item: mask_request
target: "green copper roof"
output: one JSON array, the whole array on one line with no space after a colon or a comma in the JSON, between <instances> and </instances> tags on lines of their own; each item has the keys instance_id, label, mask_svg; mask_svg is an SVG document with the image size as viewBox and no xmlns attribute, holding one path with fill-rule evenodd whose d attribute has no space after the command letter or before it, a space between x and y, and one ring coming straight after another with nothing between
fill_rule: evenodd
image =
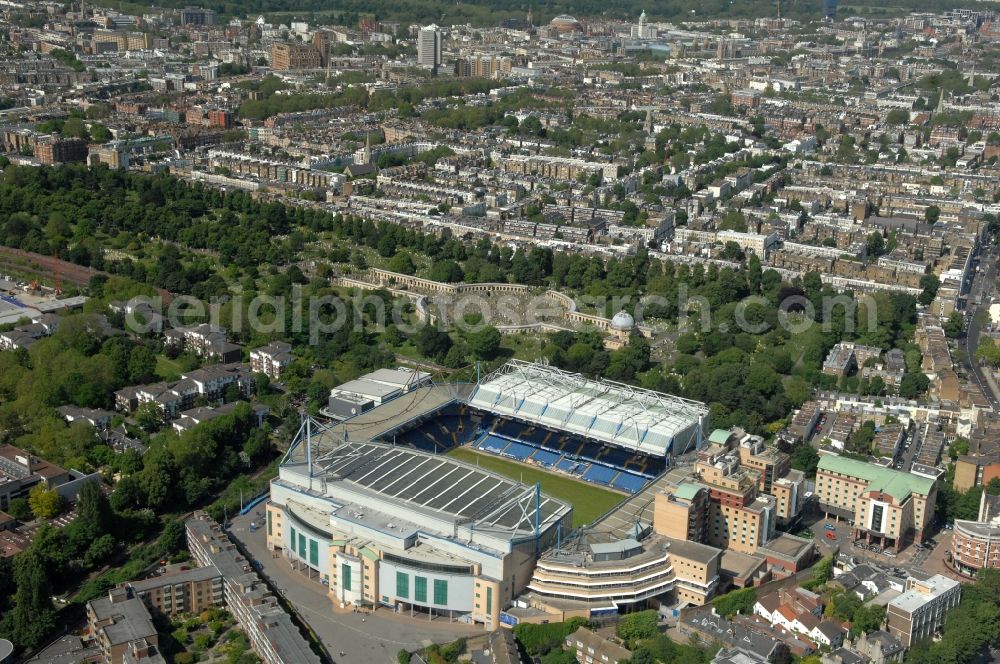
<instances>
[{"instance_id":1,"label":"green copper roof","mask_svg":"<svg viewBox=\"0 0 1000 664\"><path fill-rule=\"evenodd\" d=\"M685 482L678 485L674 492L674 496L679 499L690 501L694 499L698 492L702 487L699 485Z\"/></svg>"},{"instance_id":2,"label":"green copper roof","mask_svg":"<svg viewBox=\"0 0 1000 664\"><path fill-rule=\"evenodd\" d=\"M709 441L711 443L721 445L725 445L731 435L728 430L716 429L710 434Z\"/></svg>"},{"instance_id":3,"label":"green copper roof","mask_svg":"<svg viewBox=\"0 0 1000 664\"><path fill-rule=\"evenodd\" d=\"M880 491L891 496L899 502L905 501L912 492L925 497L930 493L934 485L934 480L848 458L832 455L822 455L818 465L818 470L824 470L862 479L869 482L868 490L873 491Z\"/></svg>"}]
</instances>

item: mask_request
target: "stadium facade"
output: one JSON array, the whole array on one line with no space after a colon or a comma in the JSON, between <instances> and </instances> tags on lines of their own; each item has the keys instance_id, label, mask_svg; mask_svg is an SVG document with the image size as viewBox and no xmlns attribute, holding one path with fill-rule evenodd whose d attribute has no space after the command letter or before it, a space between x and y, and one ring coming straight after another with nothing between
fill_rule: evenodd
<instances>
[{"instance_id":1,"label":"stadium facade","mask_svg":"<svg viewBox=\"0 0 1000 664\"><path fill-rule=\"evenodd\" d=\"M703 404L608 381L593 380L546 366L512 361L474 385L423 385L346 420L324 427L307 420L279 468L266 508L266 543L304 574L324 585L333 605L375 607L448 616L492 628L519 620L508 610L534 600L549 613L568 610L576 616L627 609L674 590L684 602L702 604L718 587L719 549L653 533L653 494L672 457L702 444L708 411ZM586 528L572 528L572 507L537 488L442 454L463 444L482 454L497 455L622 493L622 503Z\"/></svg>"}]
</instances>

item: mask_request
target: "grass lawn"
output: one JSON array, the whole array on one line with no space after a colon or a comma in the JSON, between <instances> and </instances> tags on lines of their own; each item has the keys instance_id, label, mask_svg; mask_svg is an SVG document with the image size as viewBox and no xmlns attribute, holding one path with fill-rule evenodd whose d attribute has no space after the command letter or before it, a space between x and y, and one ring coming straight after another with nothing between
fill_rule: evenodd
<instances>
[{"instance_id":1,"label":"grass lawn","mask_svg":"<svg viewBox=\"0 0 1000 664\"><path fill-rule=\"evenodd\" d=\"M464 447L460 447L448 452L448 455L468 463L477 464L483 468L528 484L540 482L542 491L553 497L573 505L573 526L589 524L627 497L612 491L600 488L588 483L545 471L531 466L491 455L479 453Z\"/></svg>"},{"instance_id":2,"label":"grass lawn","mask_svg":"<svg viewBox=\"0 0 1000 664\"><path fill-rule=\"evenodd\" d=\"M163 380L178 380L184 370L178 362L172 360L161 354L156 356L155 374Z\"/></svg>"}]
</instances>

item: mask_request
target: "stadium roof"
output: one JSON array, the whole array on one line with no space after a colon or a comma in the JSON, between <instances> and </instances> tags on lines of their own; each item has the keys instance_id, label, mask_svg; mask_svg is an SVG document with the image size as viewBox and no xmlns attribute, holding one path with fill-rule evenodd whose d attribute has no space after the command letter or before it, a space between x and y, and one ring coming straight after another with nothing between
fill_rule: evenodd
<instances>
[{"instance_id":1,"label":"stadium roof","mask_svg":"<svg viewBox=\"0 0 1000 664\"><path fill-rule=\"evenodd\" d=\"M406 505L418 518L421 511L437 519L458 523L475 522L476 531L505 532L515 538L531 535L535 527L535 488L452 458L415 450L411 448L369 443L347 443L320 457L315 464L328 482L344 481L363 491L377 493L379 499ZM568 514L571 508L564 503L541 493L539 521L542 532Z\"/></svg>"},{"instance_id":2,"label":"stadium roof","mask_svg":"<svg viewBox=\"0 0 1000 664\"><path fill-rule=\"evenodd\" d=\"M702 426L701 419L709 411L702 403L606 380L596 380L545 365L512 360L482 381L469 399L471 405L498 414L591 438L598 441L657 456L685 450L696 442Z\"/></svg>"},{"instance_id":3,"label":"stadium roof","mask_svg":"<svg viewBox=\"0 0 1000 664\"><path fill-rule=\"evenodd\" d=\"M891 496L900 502L905 501L913 492L926 497L932 491L935 483L933 479L913 475L909 473L881 467L862 461L834 455L822 455L818 464L818 469L858 478L868 481L868 491L880 491Z\"/></svg>"}]
</instances>

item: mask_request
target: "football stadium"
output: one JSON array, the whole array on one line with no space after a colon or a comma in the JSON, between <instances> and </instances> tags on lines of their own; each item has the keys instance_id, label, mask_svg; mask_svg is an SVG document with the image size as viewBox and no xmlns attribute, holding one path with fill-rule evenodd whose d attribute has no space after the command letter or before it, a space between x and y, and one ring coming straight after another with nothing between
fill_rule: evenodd
<instances>
[{"instance_id":1,"label":"football stadium","mask_svg":"<svg viewBox=\"0 0 1000 664\"><path fill-rule=\"evenodd\" d=\"M402 385L396 395L342 421L321 423L307 418L281 464L267 504L267 543L302 573L324 586L335 606L378 608L479 623L491 628L540 614L587 615L628 610L672 591L688 603L701 603L713 593L720 551L707 546L665 538L654 532L654 498L677 456L700 447L706 432L707 407L700 403L607 380L596 380L545 365L512 360L474 384L437 384L422 378L396 380L384 370L372 379ZM697 562L703 572L687 582L678 575L677 557ZM363 401L363 396L334 391L339 399Z\"/></svg>"}]
</instances>

